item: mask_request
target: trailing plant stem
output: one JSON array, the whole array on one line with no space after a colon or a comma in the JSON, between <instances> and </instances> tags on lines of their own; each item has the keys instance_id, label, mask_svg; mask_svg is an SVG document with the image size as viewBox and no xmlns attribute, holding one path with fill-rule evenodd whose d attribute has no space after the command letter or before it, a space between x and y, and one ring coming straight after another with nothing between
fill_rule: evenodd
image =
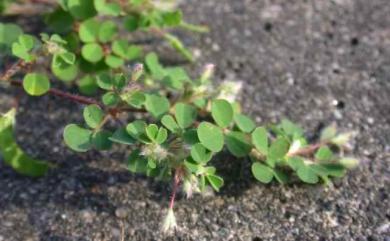
<instances>
[{"instance_id":1,"label":"trailing plant stem","mask_svg":"<svg viewBox=\"0 0 390 241\"><path fill-rule=\"evenodd\" d=\"M180 171L177 169L176 168L173 180L173 185L172 192L170 200L169 209L173 209L176 196L177 191L180 181Z\"/></svg>"}]
</instances>

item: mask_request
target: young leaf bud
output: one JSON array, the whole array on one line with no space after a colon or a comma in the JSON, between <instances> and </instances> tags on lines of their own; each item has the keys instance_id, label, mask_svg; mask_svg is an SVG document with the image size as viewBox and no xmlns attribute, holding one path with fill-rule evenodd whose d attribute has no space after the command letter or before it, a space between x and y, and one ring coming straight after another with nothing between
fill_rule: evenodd
<instances>
[{"instance_id":1,"label":"young leaf bud","mask_svg":"<svg viewBox=\"0 0 390 241\"><path fill-rule=\"evenodd\" d=\"M340 164L349 169L353 169L354 168L359 164L359 160L358 160L354 158L349 157L345 157L339 160Z\"/></svg>"}]
</instances>

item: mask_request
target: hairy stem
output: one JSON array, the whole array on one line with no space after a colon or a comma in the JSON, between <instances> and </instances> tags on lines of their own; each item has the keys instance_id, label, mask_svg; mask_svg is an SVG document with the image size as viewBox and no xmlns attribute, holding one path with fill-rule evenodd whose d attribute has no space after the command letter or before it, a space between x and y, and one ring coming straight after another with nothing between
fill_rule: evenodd
<instances>
[{"instance_id":1,"label":"hairy stem","mask_svg":"<svg viewBox=\"0 0 390 241\"><path fill-rule=\"evenodd\" d=\"M173 209L175 201L177 191L180 181L180 177L179 172L180 174L179 170L175 170L175 172L173 180L173 187L171 196L170 200L169 209Z\"/></svg>"}]
</instances>

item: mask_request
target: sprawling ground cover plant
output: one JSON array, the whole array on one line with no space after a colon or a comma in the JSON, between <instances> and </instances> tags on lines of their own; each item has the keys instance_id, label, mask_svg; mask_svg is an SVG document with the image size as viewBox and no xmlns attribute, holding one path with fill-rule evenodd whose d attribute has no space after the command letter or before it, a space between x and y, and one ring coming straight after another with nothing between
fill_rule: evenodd
<instances>
[{"instance_id":1,"label":"sprawling ground cover plant","mask_svg":"<svg viewBox=\"0 0 390 241\"><path fill-rule=\"evenodd\" d=\"M211 161L216 154L225 150L238 158L249 158L252 162L251 171L256 180L266 184L274 180L282 184L298 179L311 184L322 182L331 185L330 178L343 176L348 169L358 165L356 160L345 155L346 146L353 133L338 133L335 126L329 126L322 131L319 140L311 143L305 138L304 132L300 127L288 120L283 120L278 124L257 126L251 118L243 113L237 98L242 83L232 82L214 83L211 78L215 67L211 64L206 65L199 78L191 78L182 67L164 67L155 53L142 54L141 47L130 43L122 30L130 31L141 30L164 37L176 49L191 61L191 54L178 39L166 31L165 27L183 27L203 31L204 29L184 22L180 11L157 8L153 1L141 0L120 1L88 0L59 1L59 8L46 15L48 26L57 31L53 34L42 33L39 38L24 33L20 28L12 24L0 24L0 46L3 55L11 53L18 59L0 77L1 82L24 88L29 95L38 96L49 94L70 99L86 106L83 111L84 123L71 123L65 127L63 135L64 141L69 148L78 152L86 152L92 149L106 151L114 145L127 145L129 152L127 163L129 171L146 175L161 180L172 181L172 194L163 229L168 231L176 225L173 208L177 191L181 188L188 197L209 187L219 191L224 181ZM6 163L22 174L40 177L51 165L29 157L18 147L13 138L13 129L15 109L0 117L0 151ZM52 79L78 83L81 93L101 95L99 99L69 93L52 87ZM115 128L106 126L108 122L114 122ZM50 72L43 67L48 61ZM118 22L123 23L123 29L119 29ZM17 79L23 74L23 82ZM125 67L129 62L131 67Z\"/></svg>"}]
</instances>

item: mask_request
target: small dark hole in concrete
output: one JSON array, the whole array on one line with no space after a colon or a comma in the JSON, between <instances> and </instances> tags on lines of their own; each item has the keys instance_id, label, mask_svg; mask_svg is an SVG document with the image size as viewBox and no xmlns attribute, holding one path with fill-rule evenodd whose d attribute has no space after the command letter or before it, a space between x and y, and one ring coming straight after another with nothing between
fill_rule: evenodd
<instances>
[{"instance_id":1,"label":"small dark hole in concrete","mask_svg":"<svg viewBox=\"0 0 390 241\"><path fill-rule=\"evenodd\" d=\"M264 25L264 27L265 31L270 32L272 31L273 26L270 22L266 22Z\"/></svg>"},{"instance_id":2,"label":"small dark hole in concrete","mask_svg":"<svg viewBox=\"0 0 390 241\"><path fill-rule=\"evenodd\" d=\"M258 237L255 237L251 240L254 241L262 241L262 239Z\"/></svg>"},{"instance_id":3,"label":"small dark hole in concrete","mask_svg":"<svg viewBox=\"0 0 390 241\"><path fill-rule=\"evenodd\" d=\"M291 217L291 213L287 211L286 211L284 215L285 218L288 219Z\"/></svg>"},{"instance_id":4,"label":"small dark hole in concrete","mask_svg":"<svg viewBox=\"0 0 390 241\"><path fill-rule=\"evenodd\" d=\"M337 108L340 109L344 109L345 107L345 103L342 101L338 101L336 105Z\"/></svg>"},{"instance_id":5,"label":"small dark hole in concrete","mask_svg":"<svg viewBox=\"0 0 390 241\"><path fill-rule=\"evenodd\" d=\"M357 46L359 43L359 39L357 37L353 37L351 40L351 45L353 46Z\"/></svg>"},{"instance_id":6,"label":"small dark hole in concrete","mask_svg":"<svg viewBox=\"0 0 390 241\"><path fill-rule=\"evenodd\" d=\"M334 36L332 32L328 32L326 35L328 38L332 40Z\"/></svg>"},{"instance_id":7,"label":"small dark hole in concrete","mask_svg":"<svg viewBox=\"0 0 390 241\"><path fill-rule=\"evenodd\" d=\"M334 68L333 71L334 74L339 74L340 73L340 69L336 68Z\"/></svg>"}]
</instances>

